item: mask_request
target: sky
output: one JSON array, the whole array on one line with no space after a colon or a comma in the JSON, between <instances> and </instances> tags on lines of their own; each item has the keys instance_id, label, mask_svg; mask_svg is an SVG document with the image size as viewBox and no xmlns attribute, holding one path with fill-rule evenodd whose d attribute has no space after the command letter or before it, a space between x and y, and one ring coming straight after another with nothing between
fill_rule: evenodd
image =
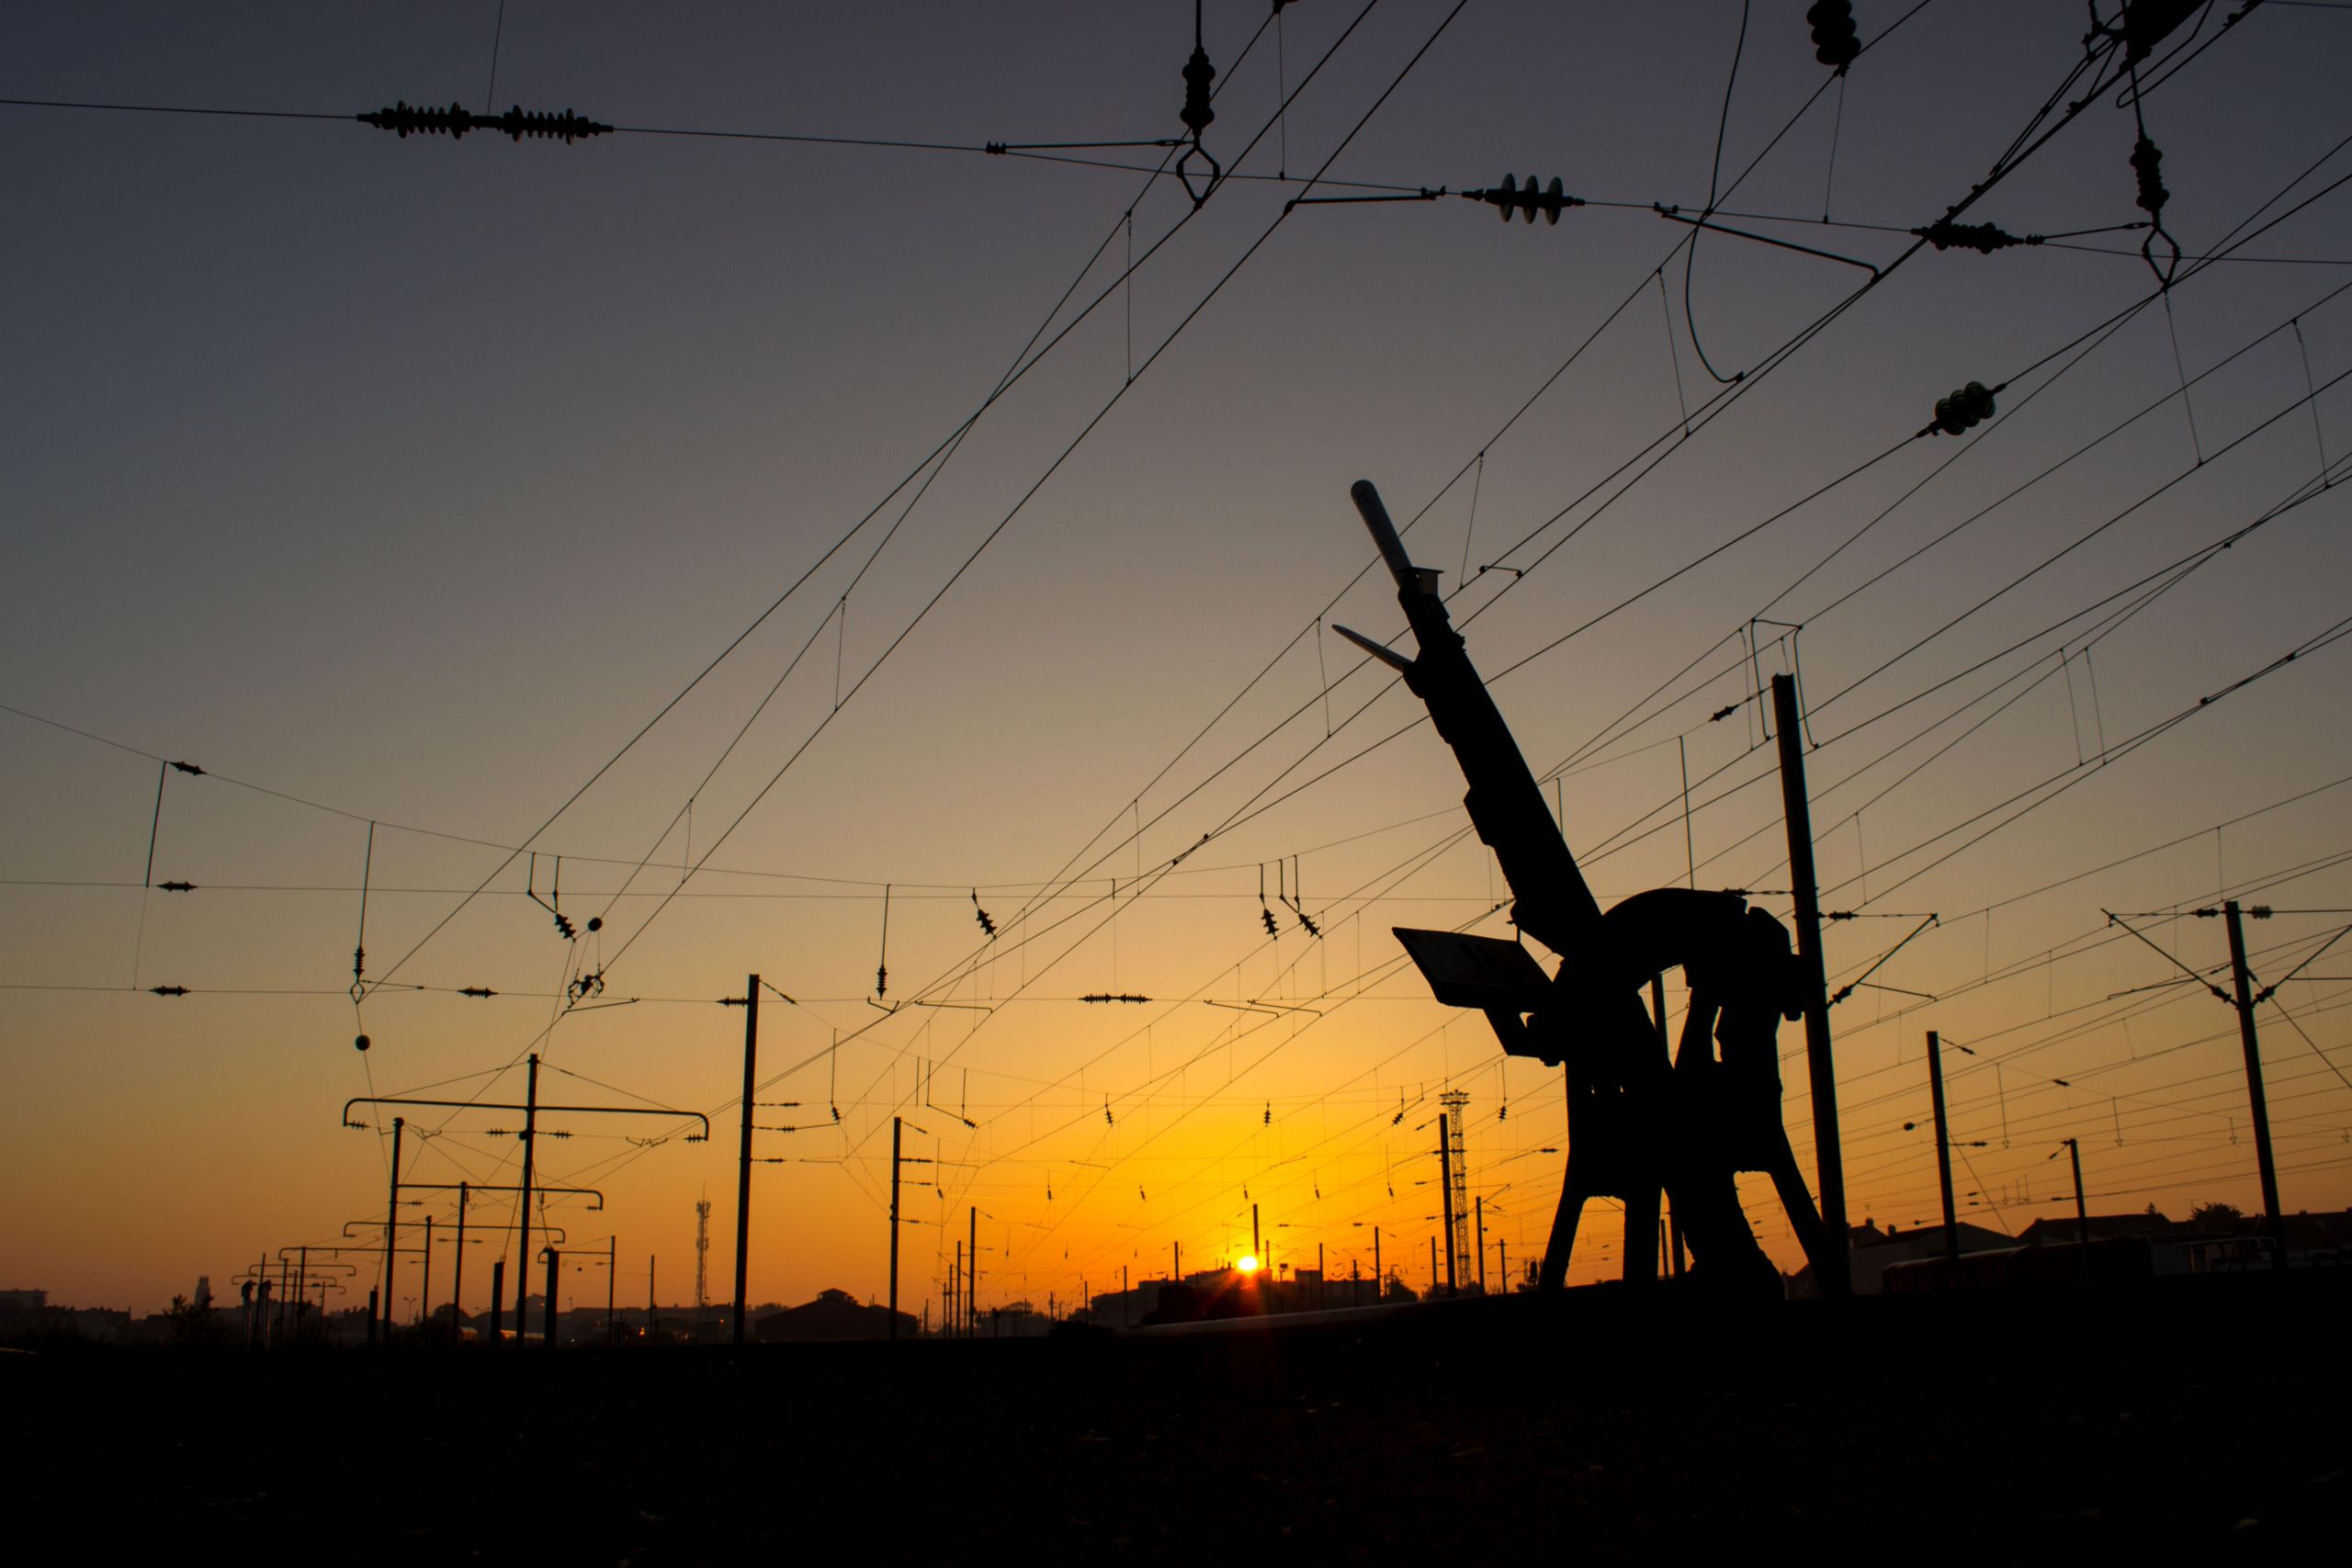
<instances>
[{"instance_id":1,"label":"sky","mask_svg":"<svg viewBox=\"0 0 2352 1568\"><path fill-rule=\"evenodd\" d=\"M1833 988L1863 979L1831 1012L1851 1219L1935 1221L1923 1036L1946 1038L1963 1218L2009 1231L2072 1209L2060 1140L2077 1137L2094 1212L2260 1204L2234 1011L2184 976L2228 964L2217 899L2276 908L2246 927L2285 1209L2352 1205L2352 959L2321 948L2352 916L2352 738L2342 722L2352 263L2341 7L2213 5L2141 64L2141 101L2077 6L1858 3L1863 55L1838 79L1788 5L1204 4L1219 179L1197 206L1174 175L1191 6L620 6L488 1L429 6L24 5L0 17L0 323L6 567L0 584L0 1283L138 1311L384 1213L392 1107L353 1098L519 1101L532 1053L549 1100L710 1115L563 1114L539 1178L605 1194L548 1202L571 1250L617 1253L622 1300L692 1301L696 1200L710 1198L709 1293L729 1292L746 976L762 977L750 1294L886 1293L892 1118L908 1126L902 1304L933 1306L977 1210L983 1306L1072 1298L1247 1251L1253 1207L1274 1265L1430 1272L1440 1093L1460 1089L1492 1270L1540 1253L1566 1157L1560 1077L1430 999L1392 927L1510 931L1507 888L1461 812L1462 778L1412 696L1335 634L1402 630L1347 490L1371 478L1429 566L1602 901L1685 881L1790 907L1765 678L1800 679ZM403 1180L514 1184L514 1112L410 1107ZM578 113L618 130L576 142L393 135L351 118L399 102ZM1532 226L1458 197L1505 178L1556 177L1585 204ZM1787 1126L1810 1182L1814 1133L1802 1030L1782 1030ZM1938 251L1912 235L1985 186L1959 219L2043 243ZM1579 1232L1571 1280L1614 1277L1625 1242L1605 1202ZM469 1311L514 1216L503 1194L477 1203ZM1784 1269L1801 1258L1767 1182L1741 1181L1759 1240ZM1979 381L1997 412L1962 435L1929 434L1938 400ZM2161 149L2163 239L2137 228L2132 148Z\"/></svg>"}]
</instances>

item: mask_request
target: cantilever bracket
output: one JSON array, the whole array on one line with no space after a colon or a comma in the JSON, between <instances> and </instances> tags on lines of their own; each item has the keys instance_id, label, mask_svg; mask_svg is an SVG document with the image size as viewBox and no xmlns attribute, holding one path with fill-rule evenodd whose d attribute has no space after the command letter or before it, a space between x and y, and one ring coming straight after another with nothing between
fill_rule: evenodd
<instances>
[{"instance_id":1,"label":"cantilever bracket","mask_svg":"<svg viewBox=\"0 0 2352 1568\"><path fill-rule=\"evenodd\" d=\"M1415 663L1388 647L1365 637L1346 626L1334 624L1332 629L1367 654L1403 674L1411 672Z\"/></svg>"}]
</instances>

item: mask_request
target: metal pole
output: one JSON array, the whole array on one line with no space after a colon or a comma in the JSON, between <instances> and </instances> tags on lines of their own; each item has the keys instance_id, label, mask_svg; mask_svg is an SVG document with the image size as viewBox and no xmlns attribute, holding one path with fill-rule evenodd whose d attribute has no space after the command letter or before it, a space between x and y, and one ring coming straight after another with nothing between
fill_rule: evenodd
<instances>
[{"instance_id":1,"label":"metal pole","mask_svg":"<svg viewBox=\"0 0 2352 1568\"><path fill-rule=\"evenodd\" d=\"M1498 1267L1502 1279L1505 1294L1510 1293L1510 1279L1508 1265L1508 1242L1507 1237L1498 1238Z\"/></svg>"},{"instance_id":2,"label":"metal pole","mask_svg":"<svg viewBox=\"0 0 2352 1568\"><path fill-rule=\"evenodd\" d=\"M658 1255L649 1254L649 1284L647 1330L647 1343L649 1347L654 1344L658 1326L658 1314L656 1283L658 1266Z\"/></svg>"},{"instance_id":3,"label":"metal pole","mask_svg":"<svg viewBox=\"0 0 2352 1568\"><path fill-rule=\"evenodd\" d=\"M2233 899L2223 905L2233 966L2235 1007L2238 1011L2262 1197L2274 1247L2274 1269L2287 1268L2287 1245L2278 1194L2255 1015L2256 1003L2251 995L2239 903Z\"/></svg>"},{"instance_id":4,"label":"metal pole","mask_svg":"<svg viewBox=\"0 0 2352 1568\"><path fill-rule=\"evenodd\" d=\"M390 1337L396 1235L400 1159L405 1118L395 1116L393 1123L394 1134L390 1158L387 1220L385 1235L382 1289L382 1307L383 1316L382 1343L389 1345Z\"/></svg>"},{"instance_id":5,"label":"metal pole","mask_svg":"<svg viewBox=\"0 0 2352 1568\"><path fill-rule=\"evenodd\" d=\"M2090 1240L2078 1140L2070 1136L2064 1141L2068 1146L2075 1187L2077 1215L2078 1244L2086 1247Z\"/></svg>"},{"instance_id":6,"label":"metal pole","mask_svg":"<svg viewBox=\"0 0 2352 1568\"><path fill-rule=\"evenodd\" d=\"M519 1233L516 1254L517 1296L514 1312L518 1345L526 1330L526 1307L527 1296L530 1225L530 1205L536 1142L536 1104L539 1058L535 1052L528 1056L525 1128L522 1134L524 1145L518 1213Z\"/></svg>"},{"instance_id":7,"label":"metal pole","mask_svg":"<svg viewBox=\"0 0 2352 1568\"><path fill-rule=\"evenodd\" d=\"M1437 1238L1433 1235L1430 1239L1430 1264L1431 1277L1430 1292L1433 1297L1438 1287ZM1451 1259L1451 1252L1449 1247L1449 1263Z\"/></svg>"},{"instance_id":8,"label":"metal pole","mask_svg":"<svg viewBox=\"0 0 2352 1568\"><path fill-rule=\"evenodd\" d=\"M418 1301L421 1324L430 1314L430 1280L431 1250L434 1218L428 1212L424 1221L424 1247L423 1263L423 1272Z\"/></svg>"},{"instance_id":9,"label":"metal pole","mask_svg":"<svg viewBox=\"0 0 2352 1568\"><path fill-rule=\"evenodd\" d=\"M977 1206L969 1210L966 1282L967 1301L967 1331L972 1337L977 1337L977 1280L978 1277L977 1237Z\"/></svg>"},{"instance_id":10,"label":"metal pole","mask_svg":"<svg viewBox=\"0 0 2352 1568\"><path fill-rule=\"evenodd\" d=\"M1945 1253L1950 1272L1949 1288L1957 1288L1960 1282L1960 1247L1951 1157L1945 1091L1940 1064L1939 1033L1930 1030L1927 1034L1927 1049L1945 1238Z\"/></svg>"},{"instance_id":11,"label":"metal pole","mask_svg":"<svg viewBox=\"0 0 2352 1568\"><path fill-rule=\"evenodd\" d=\"M1251 1206L1252 1224L1252 1239L1251 1257L1263 1262L1259 1213L1259 1205L1253 1201Z\"/></svg>"},{"instance_id":12,"label":"metal pole","mask_svg":"<svg viewBox=\"0 0 2352 1568\"><path fill-rule=\"evenodd\" d=\"M557 1303L560 1255L551 1245L546 1250L547 1264L543 1321L545 1344L550 1350L557 1344Z\"/></svg>"},{"instance_id":13,"label":"metal pole","mask_svg":"<svg viewBox=\"0 0 2352 1568\"><path fill-rule=\"evenodd\" d=\"M1325 1306L1327 1284L1325 1253L1325 1244L1318 1239L1317 1246L1317 1286L1316 1293L1316 1304L1318 1311Z\"/></svg>"},{"instance_id":14,"label":"metal pole","mask_svg":"<svg viewBox=\"0 0 2352 1568\"><path fill-rule=\"evenodd\" d=\"M899 1209L902 1133L902 1118L894 1116L889 1222L888 1338L894 1342L898 1337Z\"/></svg>"},{"instance_id":15,"label":"metal pole","mask_svg":"<svg viewBox=\"0 0 2352 1568\"><path fill-rule=\"evenodd\" d=\"M1815 1137L1819 1201L1831 1277L1821 1281L1826 1294L1840 1296L1850 1294L1847 1220L1832 1044L1826 1009L1826 990L1808 795L1804 777L1800 719L1793 677L1781 673L1771 680L1789 850L1789 855Z\"/></svg>"},{"instance_id":16,"label":"metal pole","mask_svg":"<svg viewBox=\"0 0 2352 1568\"><path fill-rule=\"evenodd\" d=\"M451 1339L453 1344L461 1340L462 1309L462 1288L465 1235L469 1201L469 1181L460 1180L459 1190L452 1304L453 1313Z\"/></svg>"},{"instance_id":17,"label":"metal pole","mask_svg":"<svg viewBox=\"0 0 2352 1568\"><path fill-rule=\"evenodd\" d=\"M503 1341L503 1289L505 1261L503 1257L492 1261L493 1273L490 1304L490 1337L493 1346Z\"/></svg>"},{"instance_id":18,"label":"metal pole","mask_svg":"<svg viewBox=\"0 0 2352 1568\"><path fill-rule=\"evenodd\" d=\"M747 1280L756 1056L760 978L756 973L748 976L745 1003L746 1013L741 1125L741 1147L735 1265L733 1343L740 1348L745 1343Z\"/></svg>"},{"instance_id":19,"label":"metal pole","mask_svg":"<svg viewBox=\"0 0 2352 1568\"><path fill-rule=\"evenodd\" d=\"M1438 1152L1440 1156L1446 1262L1445 1279L1448 1295L1459 1293L1454 1250L1454 1215L1451 1159L1449 1148L1449 1114L1442 1111L1438 1118ZM1436 1283L1436 1268L1432 1259L1432 1290Z\"/></svg>"},{"instance_id":20,"label":"metal pole","mask_svg":"<svg viewBox=\"0 0 2352 1568\"><path fill-rule=\"evenodd\" d=\"M1385 1277L1383 1271L1381 1258L1381 1235L1380 1226L1374 1225L1375 1301L1381 1300L1385 1293Z\"/></svg>"},{"instance_id":21,"label":"metal pole","mask_svg":"<svg viewBox=\"0 0 2352 1568\"><path fill-rule=\"evenodd\" d=\"M1483 1194L1479 1194L1474 1200L1477 1252L1477 1283L1479 1293L1483 1296L1487 1289L1484 1254Z\"/></svg>"},{"instance_id":22,"label":"metal pole","mask_svg":"<svg viewBox=\"0 0 2352 1568\"><path fill-rule=\"evenodd\" d=\"M300 1256L297 1273L297 1292L299 1298L307 1303L307 1244L299 1248ZM298 1313L297 1324L299 1328L300 1320Z\"/></svg>"},{"instance_id":23,"label":"metal pole","mask_svg":"<svg viewBox=\"0 0 2352 1568\"><path fill-rule=\"evenodd\" d=\"M616 1235L608 1238L608 1294L606 1335L608 1347L616 1346L618 1341L616 1316Z\"/></svg>"},{"instance_id":24,"label":"metal pole","mask_svg":"<svg viewBox=\"0 0 2352 1568\"><path fill-rule=\"evenodd\" d=\"M377 1343L378 1334L378 1312L380 1292L377 1288L370 1288L368 1299L368 1342L371 1347Z\"/></svg>"}]
</instances>

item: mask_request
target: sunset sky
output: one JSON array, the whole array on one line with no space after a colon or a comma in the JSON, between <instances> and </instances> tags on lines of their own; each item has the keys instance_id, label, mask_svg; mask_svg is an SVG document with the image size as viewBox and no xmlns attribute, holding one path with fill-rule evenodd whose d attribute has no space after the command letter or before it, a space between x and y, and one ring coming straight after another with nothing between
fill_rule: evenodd
<instances>
[{"instance_id":1,"label":"sunset sky","mask_svg":"<svg viewBox=\"0 0 2352 1568\"><path fill-rule=\"evenodd\" d=\"M1559 1073L1502 1055L1483 1019L1435 1005L1391 927L1510 931L1503 882L1461 812L1462 777L1410 694L1330 629L1402 630L1347 488L1374 480L1452 608L1601 901L1692 878L1788 915L1786 847L1758 682L1800 673L1822 886L1833 990L1939 918L1833 1011L1852 1221L1937 1219L1922 1038L1945 1036L1964 1217L1996 1230L2072 1211L2060 1139L2079 1137L2093 1212L2260 1204L2233 1010L2177 968L2227 969L2218 898L2277 908L2246 932L2259 982L2285 979L2352 919L2352 727L2345 723L2352 375L2352 10L2222 0L2142 64L2139 117L2076 5L1858 0L1863 53L1841 85L1815 59L1798 1L1535 6L1470 0L1207 0L1220 182L1195 211L1164 147L1134 144L1179 135L1192 5L17 5L0 16L0 330L12 372L0 386L0 1285L139 1310L384 1211L390 1111L338 1125L355 1095L517 1100L535 1050L546 1099L707 1111L708 1145L666 1117L556 1116L540 1177L608 1196L548 1205L576 1250L617 1236L622 1299L692 1300L695 1199L712 1199L711 1296L732 1274L744 976L765 982L759 1150L751 1296L884 1295L891 1117L910 1122L903 1305L933 1304L977 1205L985 1309L1239 1256L1257 1204L1278 1266L1395 1264L1427 1283L1441 1091L1467 1091L1469 1179L1514 1268L1540 1254L1566 1156ZM2352 1205L2352 938L2290 978L2258 1012L2285 1209ZM576 112L620 129L577 143L389 134L350 118L399 101ZM512 1184L512 1113L416 1111L404 1176ZM1508 171L1588 200L1532 227L1462 199L1286 206L1290 199L1499 186ZM2142 254L2132 153L2145 124L2182 260L2166 296ZM1960 220L2050 240L1982 254L1913 238L2001 169ZM1814 1172L1803 1030L1781 1031L1790 1136ZM1920 434L1968 381L1998 387L1996 417L1959 437ZM1766 1181L1742 1179L1759 1239L1786 1269L1802 1260ZM1596 1205L1570 1279L1613 1277L1621 1227ZM485 1304L492 1242L468 1262L468 1310Z\"/></svg>"}]
</instances>

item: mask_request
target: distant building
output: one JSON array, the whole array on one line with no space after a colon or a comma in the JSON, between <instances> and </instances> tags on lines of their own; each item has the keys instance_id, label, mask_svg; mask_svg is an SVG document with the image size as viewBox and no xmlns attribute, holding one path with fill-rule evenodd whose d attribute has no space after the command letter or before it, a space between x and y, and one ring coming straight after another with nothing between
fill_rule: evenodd
<instances>
[{"instance_id":1,"label":"distant building","mask_svg":"<svg viewBox=\"0 0 2352 1568\"><path fill-rule=\"evenodd\" d=\"M860 1304L851 1293L836 1289L825 1289L812 1302L775 1311L754 1320L753 1329L760 1343L802 1343L888 1339L890 1336L893 1313L886 1306ZM912 1340L920 1331L920 1324L913 1314L896 1313L899 1337Z\"/></svg>"},{"instance_id":2,"label":"distant building","mask_svg":"<svg viewBox=\"0 0 2352 1568\"><path fill-rule=\"evenodd\" d=\"M1849 1227L1849 1264L1853 1294L1867 1295L1884 1293L1884 1271L1892 1266L1943 1257L1947 1251L1946 1234L1941 1224L1923 1226L1905 1231L1892 1224L1883 1232L1868 1218L1860 1225ZM1957 1225L1959 1250L1964 1255L2015 1247L2019 1243L2010 1236L1962 1222ZM1809 1297L1820 1294L1809 1265L1792 1279L1788 1291L1792 1296Z\"/></svg>"},{"instance_id":3,"label":"distant building","mask_svg":"<svg viewBox=\"0 0 2352 1568\"><path fill-rule=\"evenodd\" d=\"M2035 1246L2073 1244L2080 1240L2081 1227L2086 1224L2089 1240L2097 1241L2135 1237L2143 1238L2167 1236L2182 1229L2161 1213L2151 1210L2127 1214L2090 1215L2085 1223L2071 1215L2038 1218L2018 1234L2017 1240L2019 1245Z\"/></svg>"}]
</instances>

